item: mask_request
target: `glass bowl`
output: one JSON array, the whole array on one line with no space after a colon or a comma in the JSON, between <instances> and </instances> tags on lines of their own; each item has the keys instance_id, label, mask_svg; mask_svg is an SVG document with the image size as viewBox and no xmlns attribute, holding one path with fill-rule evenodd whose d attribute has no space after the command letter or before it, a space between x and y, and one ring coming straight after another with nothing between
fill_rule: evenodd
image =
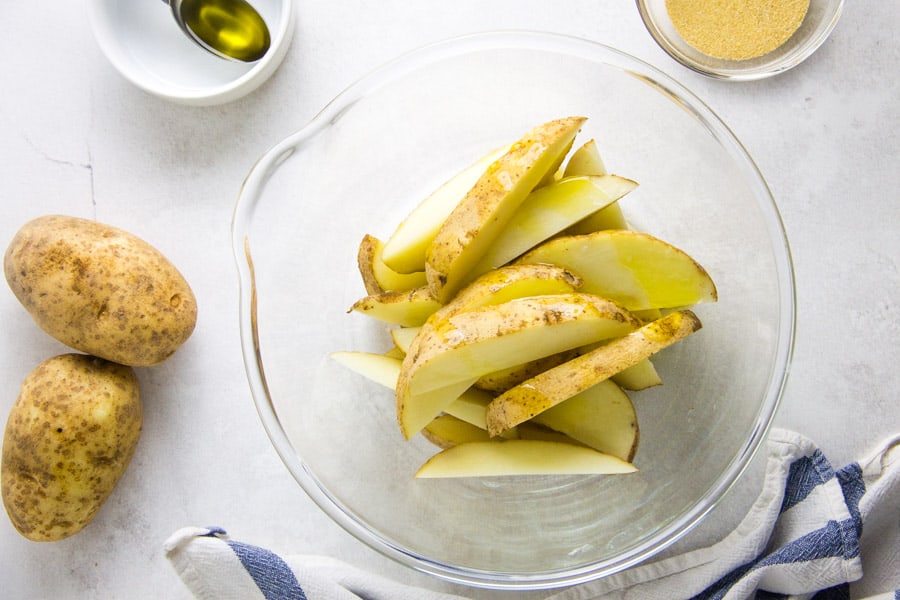
<instances>
[{"instance_id":1,"label":"glass bowl","mask_svg":"<svg viewBox=\"0 0 900 600\"><path fill-rule=\"evenodd\" d=\"M713 57L699 51L687 43L677 31L668 13L665 0L637 0L638 9L648 31L661 48L681 64L702 74L715 78L742 81L761 79L781 73L801 63L823 44L836 25L842 12L843 0L810 0L809 8L798 30L783 44L765 55L745 60L729 60Z\"/></svg>"},{"instance_id":2,"label":"glass bowl","mask_svg":"<svg viewBox=\"0 0 900 600\"><path fill-rule=\"evenodd\" d=\"M348 87L308 124L267 151L251 169L241 189L233 217L233 246L240 279L240 333L250 388L264 428L291 474L323 511L362 542L409 567L454 582L499 589L544 589L578 583L620 571L661 551L698 523L736 482L766 435L785 383L794 331L794 291L789 249L776 206L756 166L726 126L691 92L659 71L615 49L579 39L544 33L492 32L452 39L406 54ZM347 309L365 293L356 266L357 247L366 232L384 239L418 202L451 175L490 150L514 140L532 126L557 117L576 114L590 117L578 139L596 138L609 169L642 184L623 201L623 210L634 225L682 248L706 267L717 283L720 302L696 307L705 329L654 359L665 385L633 395L642 433L634 475L415 480L412 474L437 449L420 436L404 442L397 426L393 393L355 375L328 357L335 350L387 351L391 345L387 327Z\"/></svg>"}]
</instances>

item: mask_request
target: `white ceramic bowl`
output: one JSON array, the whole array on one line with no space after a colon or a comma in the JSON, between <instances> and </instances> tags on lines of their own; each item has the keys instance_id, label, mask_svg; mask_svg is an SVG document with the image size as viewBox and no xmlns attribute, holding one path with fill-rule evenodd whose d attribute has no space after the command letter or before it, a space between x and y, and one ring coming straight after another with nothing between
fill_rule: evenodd
<instances>
[{"instance_id":1,"label":"white ceramic bowl","mask_svg":"<svg viewBox=\"0 0 900 600\"><path fill-rule=\"evenodd\" d=\"M843 8L843 0L811 0L807 13L798 30L781 46L762 56L745 60L727 60L709 56L692 47L679 35L668 14L665 0L637 0L638 9L648 31L661 48L681 64L697 72L714 78L738 81L758 80L778 74L797 66L809 57L824 43L838 22Z\"/></svg>"},{"instance_id":2,"label":"white ceramic bowl","mask_svg":"<svg viewBox=\"0 0 900 600\"><path fill-rule=\"evenodd\" d=\"M793 277L787 242L772 196L750 157L719 118L685 87L643 62L598 43L549 34L502 32L468 36L425 47L386 65L345 90L302 130L290 134L257 161L246 179L234 212L233 245L240 276L240 331L250 387L263 424L290 472L321 509L364 543L406 565L452 581L493 588L530 589L568 585L615 573L660 552L702 519L740 477L770 425L788 372L794 321ZM623 201L623 211L635 226L684 249L708 269L719 289L719 302L696 307L705 328L654 359L665 384L633 395L640 423L641 445L634 462L641 472L625 477L557 477L415 480L412 473L437 449L420 436L404 442L397 426L393 392L354 375L327 356L335 350L387 351L391 341L385 326L346 309L365 293L357 269L357 247L366 233L385 237L426 194L475 158L516 138L536 123L572 113L589 117L579 139L596 138L609 171L638 180L641 186Z\"/></svg>"},{"instance_id":3,"label":"white ceramic bowl","mask_svg":"<svg viewBox=\"0 0 900 600\"><path fill-rule=\"evenodd\" d=\"M253 63L232 62L216 57L189 40L176 23L167 4L158 0L87 0L87 8L94 35L102 51L121 74L135 85L155 95L179 103L191 105L214 105L232 101L253 91L271 76L286 55L294 30L295 0L253 0L252 4L265 20L270 30L272 46L263 58Z\"/></svg>"}]
</instances>

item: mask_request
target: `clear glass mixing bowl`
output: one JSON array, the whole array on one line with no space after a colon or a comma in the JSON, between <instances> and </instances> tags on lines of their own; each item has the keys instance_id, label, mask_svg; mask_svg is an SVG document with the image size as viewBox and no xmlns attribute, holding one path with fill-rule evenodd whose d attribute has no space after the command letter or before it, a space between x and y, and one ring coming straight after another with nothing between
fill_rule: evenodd
<instances>
[{"instance_id":1,"label":"clear glass mixing bowl","mask_svg":"<svg viewBox=\"0 0 900 600\"><path fill-rule=\"evenodd\" d=\"M250 388L264 427L291 474L321 509L362 542L407 566L455 582L491 588L539 589L574 584L620 571L661 551L703 519L740 476L767 433L785 383L792 348L795 306L792 269L786 237L773 199L754 163L726 126L692 93L663 73L615 49L583 40L542 33L496 32L451 39L402 56L347 88L305 127L273 146L249 171L233 213L233 244L240 280L240 331ZM621 202L633 225L682 248L705 266L717 283L720 302L696 307L705 328L654 359L665 385L632 395L639 417L642 442L635 461L640 473L627 476L497 478L450 480L414 480L413 473L436 449L420 437L404 442L396 424L393 394L353 374L327 357L335 350L385 351L391 346L386 327L347 309L365 293L356 268L357 247L366 232L384 239L419 200L471 161L549 119L576 114L590 117L578 139L596 138L610 171L637 180L641 186Z\"/></svg>"}]
</instances>

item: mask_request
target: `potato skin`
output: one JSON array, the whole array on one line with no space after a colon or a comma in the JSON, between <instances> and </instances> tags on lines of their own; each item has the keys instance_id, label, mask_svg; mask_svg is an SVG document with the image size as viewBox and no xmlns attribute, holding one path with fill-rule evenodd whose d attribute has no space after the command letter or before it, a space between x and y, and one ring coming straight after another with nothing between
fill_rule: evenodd
<instances>
[{"instance_id":1,"label":"potato skin","mask_svg":"<svg viewBox=\"0 0 900 600\"><path fill-rule=\"evenodd\" d=\"M154 247L128 232L89 220L66 216L48 215L29 221L15 235L4 256L4 273L10 288L35 321L44 331L71 348L118 363L131 366L149 366L161 363L175 352L190 336L196 324L197 306L193 292L180 272Z\"/></svg>"},{"instance_id":2,"label":"potato skin","mask_svg":"<svg viewBox=\"0 0 900 600\"><path fill-rule=\"evenodd\" d=\"M54 541L63 539L80 531L91 522L127 468L139 440L142 423L142 410L138 381L132 368L82 354L64 354L48 359L36 367L26 378L9 416L4 433L0 471L0 489L4 506L14 527L26 538L33 541Z\"/></svg>"}]
</instances>

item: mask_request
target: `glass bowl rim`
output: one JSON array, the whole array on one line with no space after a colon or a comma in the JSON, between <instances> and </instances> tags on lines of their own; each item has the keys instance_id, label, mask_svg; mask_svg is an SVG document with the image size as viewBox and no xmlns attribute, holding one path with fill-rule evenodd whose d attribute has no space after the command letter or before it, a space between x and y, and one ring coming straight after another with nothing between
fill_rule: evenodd
<instances>
[{"instance_id":1,"label":"glass bowl rim","mask_svg":"<svg viewBox=\"0 0 900 600\"><path fill-rule=\"evenodd\" d=\"M405 566L452 583L497 590L545 590L584 583L622 571L641 562L670 546L698 524L736 483L764 441L785 390L794 345L796 300L793 267L787 237L776 203L756 164L730 130L705 103L681 84L652 65L608 45L575 36L538 31L498 30L462 35L427 44L396 57L350 84L303 127L269 148L252 165L239 190L231 221L232 249L237 269L239 289L239 326L243 361L252 397L263 426L279 457L302 489L324 513L347 532L377 552ZM409 73L433 63L479 51L506 49L547 51L599 61L650 83L686 110L713 134L724 150L750 176L772 247L778 282L779 308L776 353L755 426L717 481L699 497L691 509L622 556L578 566L532 573L487 571L445 564L414 552L372 528L330 494L294 449L278 417L267 385L257 327L254 267L245 235L269 174L292 154L296 146L312 138L368 94Z\"/></svg>"},{"instance_id":2,"label":"glass bowl rim","mask_svg":"<svg viewBox=\"0 0 900 600\"><path fill-rule=\"evenodd\" d=\"M837 24L843 12L844 0L838 0L834 14L821 32L816 36L809 39L799 52L792 55L787 55L777 63L767 68L749 68L745 70L739 68L719 70L692 59L669 42L668 38L657 27L645 0L635 0L642 21L647 31L659 47L669 56L682 65L698 73L714 79L733 81L752 81L772 77L793 68L808 59L830 36Z\"/></svg>"}]
</instances>

